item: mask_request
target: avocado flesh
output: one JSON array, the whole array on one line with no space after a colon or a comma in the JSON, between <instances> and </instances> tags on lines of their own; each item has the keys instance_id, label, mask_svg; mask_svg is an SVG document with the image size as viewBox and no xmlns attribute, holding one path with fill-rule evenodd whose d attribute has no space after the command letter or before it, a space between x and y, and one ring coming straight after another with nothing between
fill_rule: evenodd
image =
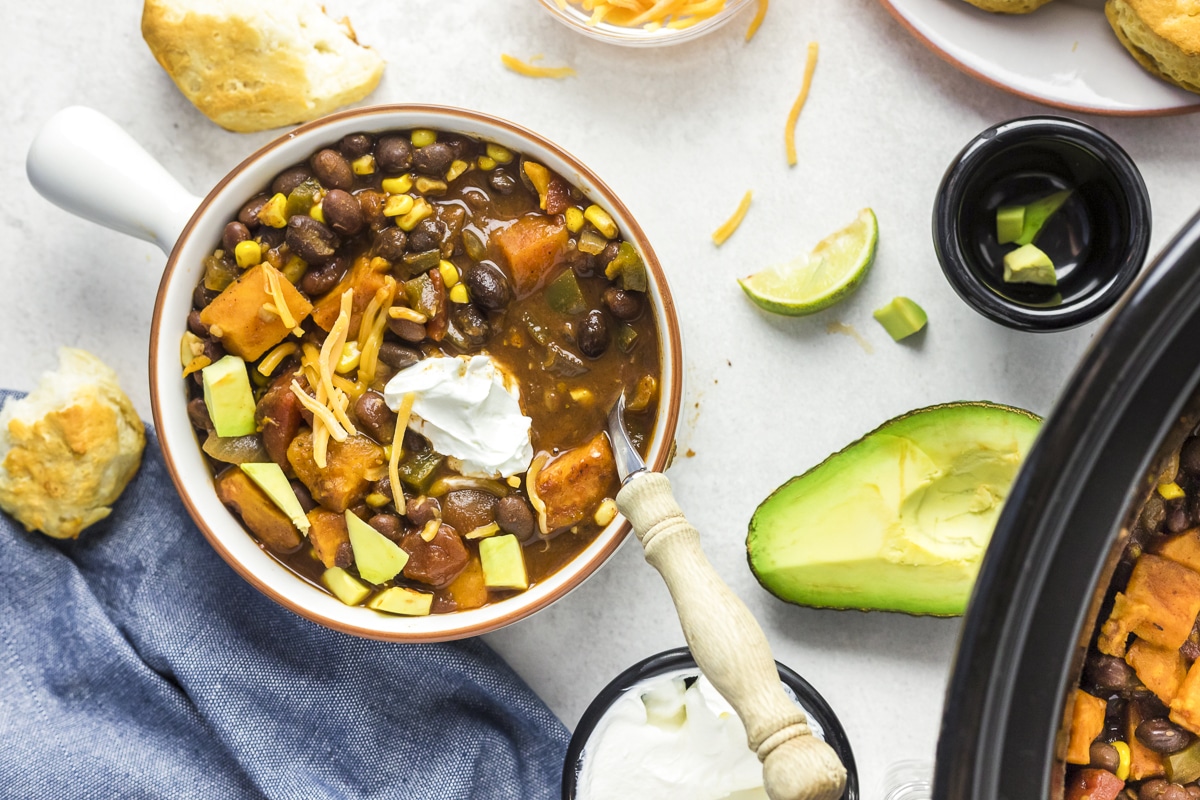
<instances>
[{"instance_id":1,"label":"avocado flesh","mask_svg":"<svg viewBox=\"0 0 1200 800\"><path fill-rule=\"evenodd\" d=\"M1014 242L1020 237L1023 231L1026 210L1025 206L1007 206L998 209L996 226L998 243L1002 244Z\"/></svg>"},{"instance_id":2,"label":"avocado flesh","mask_svg":"<svg viewBox=\"0 0 1200 800\"><path fill-rule=\"evenodd\" d=\"M345 513L348 533L355 560L355 565L362 579L370 583L378 585L392 579L403 570L409 558L406 552L348 509Z\"/></svg>"},{"instance_id":3,"label":"avocado flesh","mask_svg":"<svg viewBox=\"0 0 1200 800\"><path fill-rule=\"evenodd\" d=\"M294 525L306 535L311 526L293 488L280 467L275 462L248 462L240 465L241 469L265 492L281 511L288 515Z\"/></svg>"},{"instance_id":4,"label":"avocado flesh","mask_svg":"<svg viewBox=\"0 0 1200 800\"><path fill-rule=\"evenodd\" d=\"M1022 229L1020 235L1012 241L1019 245L1027 245L1034 242L1045 224L1060 208L1072 194L1072 190L1067 189L1058 191L1025 206Z\"/></svg>"},{"instance_id":5,"label":"avocado flesh","mask_svg":"<svg viewBox=\"0 0 1200 800\"><path fill-rule=\"evenodd\" d=\"M1027 244L1008 253L1003 257L1004 271L1003 280L1007 283L1031 283L1052 286L1057 286L1057 274L1053 263L1047 254L1032 244Z\"/></svg>"},{"instance_id":6,"label":"avocado flesh","mask_svg":"<svg viewBox=\"0 0 1200 800\"><path fill-rule=\"evenodd\" d=\"M486 538L480 541L479 550L485 585L490 589L526 590L529 584L520 543L514 535L508 534Z\"/></svg>"},{"instance_id":7,"label":"avocado flesh","mask_svg":"<svg viewBox=\"0 0 1200 800\"><path fill-rule=\"evenodd\" d=\"M875 609L947 616L963 613L984 551L1016 472L1039 428L1038 418L1026 412L985 403L963 403L918 410L888 423L778 489L759 506L752 519L747 544L750 566L763 587L785 601L816 607Z\"/></svg>"},{"instance_id":8,"label":"avocado flesh","mask_svg":"<svg viewBox=\"0 0 1200 800\"><path fill-rule=\"evenodd\" d=\"M897 296L886 305L874 311L873 316L881 325L894 341L899 341L920 331L927 324L927 313L916 303L905 296Z\"/></svg>"},{"instance_id":9,"label":"avocado flesh","mask_svg":"<svg viewBox=\"0 0 1200 800\"><path fill-rule=\"evenodd\" d=\"M255 404L245 363L240 357L227 355L216 362L202 369L203 398L218 437L235 437L256 433Z\"/></svg>"}]
</instances>

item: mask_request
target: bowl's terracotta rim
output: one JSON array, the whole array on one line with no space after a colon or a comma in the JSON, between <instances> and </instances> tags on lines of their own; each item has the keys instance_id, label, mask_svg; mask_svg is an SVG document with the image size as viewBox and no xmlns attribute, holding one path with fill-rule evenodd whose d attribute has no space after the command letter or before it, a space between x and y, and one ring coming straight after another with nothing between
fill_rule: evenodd
<instances>
[{"instance_id":1,"label":"bowl's terracotta rim","mask_svg":"<svg viewBox=\"0 0 1200 800\"><path fill-rule=\"evenodd\" d=\"M671 354L673 362L669 400L664 410L660 395L660 414L667 414L663 440L650 469L661 472L669 466L682 400L683 367L680 328L674 302L662 267L642 228L612 189L576 157L538 133L500 117L458 107L429 104L391 104L364 107L337 112L299 126L264 145L231 169L204 197L175 242L160 281L153 312L149 348L149 380L153 417L167 470L191 518L214 549L242 578L280 605L309 620L346 634L387 641L434 642L466 638L496 630L530 615L561 598L599 568L624 541L631 527L624 519L606 545L581 563L568 562L576 571L575 577L535 603L515 606L512 612L498 618L467 625L449 625L443 630L431 632L390 632L328 619L271 588L236 558L212 531L194 504L176 465L170 443L163 435L166 430L158 395L159 378L157 358L166 291L176 271L181 245L186 241L215 198L230 181L284 143L349 118L401 114L450 115L466 121L476 121L501 128L520 138L531 141L569 163L628 223L626 234L636 241L654 278L664 312L660 334L663 355ZM445 619L451 623L457 614L446 614ZM501 602L515 602L521 595Z\"/></svg>"}]
</instances>

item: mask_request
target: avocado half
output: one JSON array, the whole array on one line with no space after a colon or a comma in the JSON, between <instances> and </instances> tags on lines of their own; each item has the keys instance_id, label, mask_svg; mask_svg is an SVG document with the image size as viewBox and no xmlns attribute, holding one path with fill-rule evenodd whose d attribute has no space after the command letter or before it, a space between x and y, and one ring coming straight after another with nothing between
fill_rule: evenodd
<instances>
[{"instance_id":1,"label":"avocado half","mask_svg":"<svg viewBox=\"0 0 1200 800\"><path fill-rule=\"evenodd\" d=\"M1039 431L1041 419L1028 411L986 402L959 402L920 409L895 418L778 488L759 505L751 520L746 544L750 568L763 587L786 602L815 607L897 611L920 615L957 616L964 612L982 557L1018 469Z\"/></svg>"}]
</instances>

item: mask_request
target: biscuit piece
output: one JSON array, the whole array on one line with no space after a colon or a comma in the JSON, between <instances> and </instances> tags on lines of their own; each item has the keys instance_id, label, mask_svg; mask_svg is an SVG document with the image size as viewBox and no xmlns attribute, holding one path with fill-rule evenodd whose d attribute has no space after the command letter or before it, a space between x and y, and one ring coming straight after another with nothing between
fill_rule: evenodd
<instances>
[{"instance_id":1,"label":"biscuit piece","mask_svg":"<svg viewBox=\"0 0 1200 800\"><path fill-rule=\"evenodd\" d=\"M339 23L326 15L315 0L144 0L142 34L159 64L167 71L183 94L203 113L222 127L239 132L259 131L314 119L369 95L379 83L385 61L373 51L358 44L347 19Z\"/></svg>"},{"instance_id":2,"label":"biscuit piece","mask_svg":"<svg viewBox=\"0 0 1200 800\"><path fill-rule=\"evenodd\" d=\"M1107 0L1105 13L1117 37L1141 65L1155 75L1189 91L1200 93L1200 4L1192 0Z\"/></svg>"},{"instance_id":3,"label":"biscuit piece","mask_svg":"<svg viewBox=\"0 0 1200 800\"><path fill-rule=\"evenodd\" d=\"M0 506L30 530L37 529L57 539L76 538L84 528L108 516L115 501L138 470L145 443L144 428L128 397L120 389L115 372L94 356L80 349L60 348L58 372L44 373L36 390L20 400L8 400L0 410Z\"/></svg>"},{"instance_id":4,"label":"biscuit piece","mask_svg":"<svg viewBox=\"0 0 1200 800\"><path fill-rule=\"evenodd\" d=\"M1027 14L1050 2L1050 0L965 0L971 4L986 11L995 13L1018 14Z\"/></svg>"}]
</instances>

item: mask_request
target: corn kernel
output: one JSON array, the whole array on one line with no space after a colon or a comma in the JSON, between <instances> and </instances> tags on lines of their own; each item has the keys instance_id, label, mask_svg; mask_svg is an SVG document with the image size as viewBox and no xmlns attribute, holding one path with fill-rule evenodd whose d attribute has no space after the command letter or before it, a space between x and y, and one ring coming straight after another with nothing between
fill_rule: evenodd
<instances>
[{"instance_id":1,"label":"corn kernel","mask_svg":"<svg viewBox=\"0 0 1200 800\"><path fill-rule=\"evenodd\" d=\"M602 527L606 526L613 521L617 512L617 507L615 501L611 498L605 498L600 504L594 515L594 520L596 524Z\"/></svg>"},{"instance_id":2,"label":"corn kernel","mask_svg":"<svg viewBox=\"0 0 1200 800\"><path fill-rule=\"evenodd\" d=\"M1168 500L1173 500L1181 498L1185 496L1184 490L1175 482L1170 482L1157 485L1158 492L1163 499Z\"/></svg>"},{"instance_id":3,"label":"corn kernel","mask_svg":"<svg viewBox=\"0 0 1200 800\"><path fill-rule=\"evenodd\" d=\"M358 345L356 341L348 341L343 346L342 353L336 367L336 372L340 374L346 374L353 370L358 366L361 355Z\"/></svg>"},{"instance_id":4,"label":"corn kernel","mask_svg":"<svg viewBox=\"0 0 1200 800\"><path fill-rule=\"evenodd\" d=\"M503 146L492 143L486 144L486 155L500 165L511 163L514 157L513 153Z\"/></svg>"},{"instance_id":5,"label":"corn kernel","mask_svg":"<svg viewBox=\"0 0 1200 800\"><path fill-rule=\"evenodd\" d=\"M262 262L262 249L259 243L253 240L245 240L237 244L234 249L235 259L239 267L246 269Z\"/></svg>"},{"instance_id":6,"label":"corn kernel","mask_svg":"<svg viewBox=\"0 0 1200 800\"><path fill-rule=\"evenodd\" d=\"M451 288L459 283L460 277L457 267L452 263L443 259L439 264L439 271L442 277L444 285L447 289Z\"/></svg>"},{"instance_id":7,"label":"corn kernel","mask_svg":"<svg viewBox=\"0 0 1200 800\"><path fill-rule=\"evenodd\" d=\"M597 205L593 204L588 207L584 212L583 216L587 221L592 223L602 235L609 239L614 238L617 234L617 227L614 220L604 209Z\"/></svg>"},{"instance_id":8,"label":"corn kernel","mask_svg":"<svg viewBox=\"0 0 1200 800\"><path fill-rule=\"evenodd\" d=\"M275 193L264 205L259 211L257 216L260 223L277 228L284 228L287 224L286 208L287 204L287 197L281 193Z\"/></svg>"},{"instance_id":9,"label":"corn kernel","mask_svg":"<svg viewBox=\"0 0 1200 800\"><path fill-rule=\"evenodd\" d=\"M318 222L325 224L326 220L323 210L322 203L317 203L312 206L309 211L309 215Z\"/></svg>"},{"instance_id":10,"label":"corn kernel","mask_svg":"<svg viewBox=\"0 0 1200 800\"><path fill-rule=\"evenodd\" d=\"M366 496L365 500L368 506L375 508L380 508L387 505L391 500L390 496L377 492L372 492Z\"/></svg>"},{"instance_id":11,"label":"corn kernel","mask_svg":"<svg viewBox=\"0 0 1200 800\"><path fill-rule=\"evenodd\" d=\"M488 171L492 170L497 166L497 162L493 158L486 156L480 156L477 160L477 165L481 170Z\"/></svg>"},{"instance_id":12,"label":"corn kernel","mask_svg":"<svg viewBox=\"0 0 1200 800\"><path fill-rule=\"evenodd\" d=\"M582 229L585 221L584 216L582 211L576 207L572 206L566 210L565 215L566 226L570 232L577 233Z\"/></svg>"},{"instance_id":13,"label":"corn kernel","mask_svg":"<svg viewBox=\"0 0 1200 800\"><path fill-rule=\"evenodd\" d=\"M297 255L291 254L281 269L282 274L290 283L294 285L298 284L308 269L307 263Z\"/></svg>"},{"instance_id":14,"label":"corn kernel","mask_svg":"<svg viewBox=\"0 0 1200 800\"><path fill-rule=\"evenodd\" d=\"M470 168L470 164L465 161L455 159L451 164L446 174L445 179L447 182L451 182L460 176Z\"/></svg>"},{"instance_id":15,"label":"corn kernel","mask_svg":"<svg viewBox=\"0 0 1200 800\"><path fill-rule=\"evenodd\" d=\"M1129 777L1129 773L1131 764L1131 752L1128 744L1124 741L1119 740L1112 742L1112 746L1117 750L1119 758L1118 766L1115 775L1120 780L1125 780Z\"/></svg>"},{"instance_id":16,"label":"corn kernel","mask_svg":"<svg viewBox=\"0 0 1200 800\"><path fill-rule=\"evenodd\" d=\"M392 178L386 178L381 182L381 186L384 191L390 194L404 194L411 190L413 185L413 178L408 173L400 176Z\"/></svg>"},{"instance_id":17,"label":"corn kernel","mask_svg":"<svg viewBox=\"0 0 1200 800\"><path fill-rule=\"evenodd\" d=\"M444 193L448 190L447 182L440 180L423 177L416 178L415 187L420 194L439 195Z\"/></svg>"},{"instance_id":18,"label":"corn kernel","mask_svg":"<svg viewBox=\"0 0 1200 800\"><path fill-rule=\"evenodd\" d=\"M367 154L356 159L351 163L352 171L357 175L372 175L376 170L376 163L373 155Z\"/></svg>"},{"instance_id":19,"label":"corn kernel","mask_svg":"<svg viewBox=\"0 0 1200 800\"><path fill-rule=\"evenodd\" d=\"M507 477L506 482L510 487L515 488L519 488L521 484L520 478L515 475Z\"/></svg>"},{"instance_id":20,"label":"corn kernel","mask_svg":"<svg viewBox=\"0 0 1200 800\"><path fill-rule=\"evenodd\" d=\"M433 214L433 207L423 198L418 198L414 203L410 211L397 219L397 226L407 232L411 232L419 222Z\"/></svg>"},{"instance_id":21,"label":"corn kernel","mask_svg":"<svg viewBox=\"0 0 1200 800\"><path fill-rule=\"evenodd\" d=\"M414 129L412 133L411 140L414 147L424 147L432 144L437 141L437 133L429 129Z\"/></svg>"},{"instance_id":22,"label":"corn kernel","mask_svg":"<svg viewBox=\"0 0 1200 800\"><path fill-rule=\"evenodd\" d=\"M388 217L399 217L408 213L413 210L414 204L414 200L411 196L404 194L390 195L386 200L383 207L383 214Z\"/></svg>"},{"instance_id":23,"label":"corn kernel","mask_svg":"<svg viewBox=\"0 0 1200 800\"><path fill-rule=\"evenodd\" d=\"M420 533L421 538L426 542L431 542L436 537L441 525L441 520L436 517L427 522Z\"/></svg>"},{"instance_id":24,"label":"corn kernel","mask_svg":"<svg viewBox=\"0 0 1200 800\"><path fill-rule=\"evenodd\" d=\"M465 285L461 283L458 283L450 289L449 294L450 301L460 304L465 304L469 302L469 295Z\"/></svg>"},{"instance_id":25,"label":"corn kernel","mask_svg":"<svg viewBox=\"0 0 1200 800\"><path fill-rule=\"evenodd\" d=\"M594 401L594 395L589 389L583 388L576 389L572 389L569 393L573 401L581 404L588 405Z\"/></svg>"}]
</instances>

